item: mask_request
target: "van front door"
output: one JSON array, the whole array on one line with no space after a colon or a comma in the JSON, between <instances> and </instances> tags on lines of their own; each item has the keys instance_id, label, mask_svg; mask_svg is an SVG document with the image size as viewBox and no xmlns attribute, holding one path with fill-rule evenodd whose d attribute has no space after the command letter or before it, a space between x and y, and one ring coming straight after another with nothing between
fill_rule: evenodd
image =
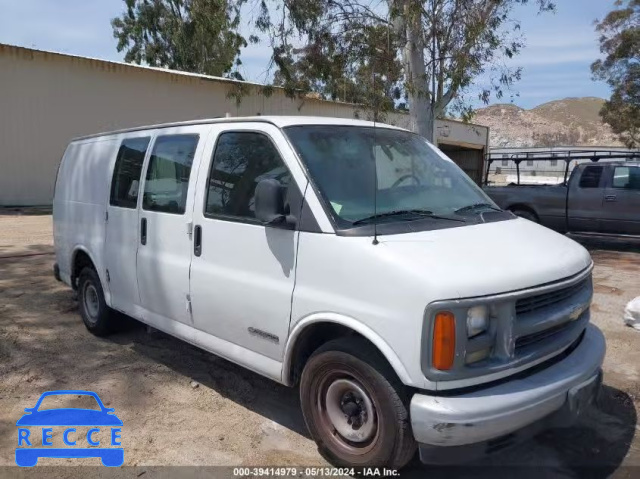
<instances>
[{"instance_id":1,"label":"van front door","mask_svg":"<svg viewBox=\"0 0 640 479\"><path fill-rule=\"evenodd\" d=\"M144 160L151 139L150 135L124 138L120 144L113 171L109 202L106 213L106 234L104 246L104 254L111 300L111 307L132 316L137 316L136 308L139 304L138 282L136 276L136 258L138 247L138 197Z\"/></svg>"},{"instance_id":2,"label":"van front door","mask_svg":"<svg viewBox=\"0 0 640 479\"><path fill-rule=\"evenodd\" d=\"M191 257L190 225L197 164L206 140L205 136L210 128L206 126L192 126L159 130L153 143L144 178L139 223L137 266L137 277L144 320L169 333L180 334L177 322L192 325L189 304L189 272Z\"/></svg>"},{"instance_id":3,"label":"van front door","mask_svg":"<svg viewBox=\"0 0 640 479\"><path fill-rule=\"evenodd\" d=\"M282 361L282 353L288 334L295 275L295 262L298 231L278 226L265 226L255 218L255 189L258 182L266 177L276 179L284 186L293 181L289 170L283 161L281 151L287 147L277 127L261 123L230 127L226 125L216 126L217 136L211 166L200 168L194 213L194 254L191 270L191 291L194 326L214 336L210 349L240 362L247 357L238 346L278 361Z\"/></svg>"}]
</instances>

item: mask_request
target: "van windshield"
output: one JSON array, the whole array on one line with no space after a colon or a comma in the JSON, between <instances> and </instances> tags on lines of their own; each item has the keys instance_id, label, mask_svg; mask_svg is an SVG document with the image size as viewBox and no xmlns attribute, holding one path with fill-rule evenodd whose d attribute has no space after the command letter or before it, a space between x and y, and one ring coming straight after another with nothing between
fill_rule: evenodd
<instances>
[{"instance_id":1,"label":"van windshield","mask_svg":"<svg viewBox=\"0 0 640 479\"><path fill-rule=\"evenodd\" d=\"M325 125L288 126L285 131L301 159L306 165L316 185L324 199L329 205L334 217L342 227L361 224L375 220L383 223L392 222L411 221L427 217L435 221L459 222L462 226L471 215L477 215L479 211L500 210L469 177L454 163L443 158L424 138L406 131L383 128Z\"/></svg>"}]
</instances>

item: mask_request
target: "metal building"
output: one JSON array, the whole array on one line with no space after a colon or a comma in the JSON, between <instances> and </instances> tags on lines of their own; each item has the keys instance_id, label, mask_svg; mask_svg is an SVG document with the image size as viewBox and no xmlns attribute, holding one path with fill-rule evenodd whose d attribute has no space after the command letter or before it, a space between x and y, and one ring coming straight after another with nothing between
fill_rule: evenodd
<instances>
[{"instance_id":1,"label":"metal building","mask_svg":"<svg viewBox=\"0 0 640 479\"><path fill-rule=\"evenodd\" d=\"M94 59L0 44L0 206L51 205L57 167L66 146L73 137L142 125L222 116L285 115L306 115L367 118L370 113L360 105L327 101L311 98L295 99L287 98L282 89L274 88L272 95L265 95L261 85L215 77ZM488 128L446 120L437 122L437 144L477 182L481 182L485 155L488 151ZM395 113L388 116L387 122L407 128L411 126L407 114ZM237 102L233 95L242 91L241 101Z\"/></svg>"}]
</instances>

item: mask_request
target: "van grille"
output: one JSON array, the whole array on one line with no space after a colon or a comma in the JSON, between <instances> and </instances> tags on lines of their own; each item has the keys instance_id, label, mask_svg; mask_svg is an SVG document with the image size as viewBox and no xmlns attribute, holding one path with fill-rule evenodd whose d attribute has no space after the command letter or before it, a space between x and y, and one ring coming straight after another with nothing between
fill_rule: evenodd
<instances>
[{"instance_id":1,"label":"van grille","mask_svg":"<svg viewBox=\"0 0 640 479\"><path fill-rule=\"evenodd\" d=\"M516 303L516 315L530 313L535 311L565 300L576 294L588 285L589 278L587 278L573 285L557 290L519 299Z\"/></svg>"},{"instance_id":2,"label":"van grille","mask_svg":"<svg viewBox=\"0 0 640 479\"><path fill-rule=\"evenodd\" d=\"M522 348L543 340L552 336L562 331L574 323L570 321L535 333L527 335L521 337L516 340L515 347L516 351Z\"/></svg>"}]
</instances>

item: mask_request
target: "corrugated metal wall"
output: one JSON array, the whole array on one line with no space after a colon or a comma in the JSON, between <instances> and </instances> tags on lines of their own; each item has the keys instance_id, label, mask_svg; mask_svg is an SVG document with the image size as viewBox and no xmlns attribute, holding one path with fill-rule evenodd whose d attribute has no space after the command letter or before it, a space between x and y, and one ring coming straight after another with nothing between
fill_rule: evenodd
<instances>
[{"instance_id":1,"label":"corrugated metal wall","mask_svg":"<svg viewBox=\"0 0 640 479\"><path fill-rule=\"evenodd\" d=\"M294 100L288 98L276 88L271 96L264 96L259 88L251 85L239 104L228 95L236 88L231 83L219 80L33 50L0 44L0 205L47 205L51 203L57 166L67 144L73 138L98 132L149 124L223 116L229 112L232 116L263 115L313 115L352 118L357 115L365 119L366 112L351 105L312 99ZM394 114L387 119L391 123L408 128L408 115ZM489 132L477 138L478 148L484 147Z\"/></svg>"}]
</instances>

